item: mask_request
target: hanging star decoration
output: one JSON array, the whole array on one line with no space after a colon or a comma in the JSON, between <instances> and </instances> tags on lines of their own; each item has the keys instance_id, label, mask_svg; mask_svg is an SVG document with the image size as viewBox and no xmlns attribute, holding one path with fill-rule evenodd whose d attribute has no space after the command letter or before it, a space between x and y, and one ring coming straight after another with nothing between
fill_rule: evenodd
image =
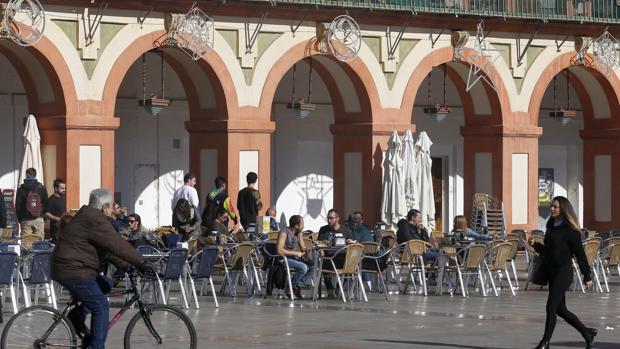
<instances>
[{"instance_id":1,"label":"hanging star decoration","mask_svg":"<svg viewBox=\"0 0 620 349\"><path fill-rule=\"evenodd\" d=\"M606 28L602 35L593 42L593 49L594 55L593 66L594 66L607 76L611 74L615 69L620 68L620 58L618 50L620 47L620 43Z\"/></svg>"},{"instance_id":2,"label":"hanging star decoration","mask_svg":"<svg viewBox=\"0 0 620 349\"><path fill-rule=\"evenodd\" d=\"M473 52L465 57L467 62L469 63L469 70L466 88L467 93L481 80L487 84L496 91L496 88L492 81L488 78L485 72L489 66L493 65L500 55L496 54L492 54L492 52L498 52L498 50L494 48L486 41L484 31L484 24L482 20L477 24L477 31L475 43L473 49L466 49Z\"/></svg>"}]
</instances>

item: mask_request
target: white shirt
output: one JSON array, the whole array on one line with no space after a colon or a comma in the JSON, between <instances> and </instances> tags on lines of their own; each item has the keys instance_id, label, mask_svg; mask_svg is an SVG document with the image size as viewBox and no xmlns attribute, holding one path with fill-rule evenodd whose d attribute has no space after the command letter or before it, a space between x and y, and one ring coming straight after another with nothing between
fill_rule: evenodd
<instances>
[{"instance_id":1,"label":"white shirt","mask_svg":"<svg viewBox=\"0 0 620 349\"><path fill-rule=\"evenodd\" d=\"M197 190L193 187L189 185L184 185L176 190L172 200L171 207L173 211L177 203L181 199L185 199L195 207L198 207L199 203L199 199L198 197Z\"/></svg>"}]
</instances>

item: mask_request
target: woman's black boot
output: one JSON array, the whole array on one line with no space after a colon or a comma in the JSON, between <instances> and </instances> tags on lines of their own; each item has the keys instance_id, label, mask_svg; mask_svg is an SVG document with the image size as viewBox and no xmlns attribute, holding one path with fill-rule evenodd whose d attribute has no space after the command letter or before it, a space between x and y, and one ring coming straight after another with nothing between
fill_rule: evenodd
<instances>
[{"instance_id":1,"label":"woman's black boot","mask_svg":"<svg viewBox=\"0 0 620 349\"><path fill-rule=\"evenodd\" d=\"M597 334L597 330L593 328L586 328L586 331L584 335L583 336L586 342L586 349L590 349L592 348L592 344L594 340L594 338Z\"/></svg>"},{"instance_id":2,"label":"woman's black boot","mask_svg":"<svg viewBox=\"0 0 620 349\"><path fill-rule=\"evenodd\" d=\"M550 347L550 345L549 340L545 339L544 339L542 340L541 340L537 347L534 349L549 349Z\"/></svg>"}]
</instances>

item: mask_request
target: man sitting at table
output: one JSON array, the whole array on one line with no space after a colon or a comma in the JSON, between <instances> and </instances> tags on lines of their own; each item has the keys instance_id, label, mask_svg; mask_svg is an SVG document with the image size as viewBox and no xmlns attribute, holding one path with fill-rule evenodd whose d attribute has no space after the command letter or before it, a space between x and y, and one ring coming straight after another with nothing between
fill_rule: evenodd
<instances>
[{"instance_id":1,"label":"man sitting at table","mask_svg":"<svg viewBox=\"0 0 620 349\"><path fill-rule=\"evenodd\" d=\"M328 211L327 219L328 224L320 228L318 235L318 240L323 242L324 244L333 246L334 247L344 247L345 244L356 243L357 241L353 240L353 234L347 226L341 225L339 221L340 217L339 212L333 208ZM327 277L324 279L326 288L328 291L328 295L331 299L335 297L331 277ZM334 263L337 268L342 268L346 257L343 252L334 258ZM329 256L328 251L325 256Z\"/></svg>"},{"instance_id":2,"label":"man sitting at table","mask_svg":"<svg viewBox=\"0 0 620 349\"><path fill-rule=\"evenodd\" d=\"M397 243L400 244L412 240L421 240L429 243L429 236L428 232L422 223L422 217L420 211L412 208L407 214L407 219L401 219L397 224L398 228L397 233ZM437 251L434 249L429 249L424 254L424 259L434 261L437 257Z\"/></svg>"},{"instance_id":3,"label":"man sitting at table","mask_svg":"<svg viewBox=\"0 0 620 349\"><path fill-rule=\"evenodd\" d=\"M293 287L293 292L296 299L303 299L301 292L301 287L305 285L310 285L313 274L313 265L303 259L306 252L306 248L310 248L311 246L306 247L304 243L302 232L304 228L304 222L302 217L298 215L294 215L289 218L289 227L281 230L278 236L277 249L277 254L286 256L289 268L293 268L295 272L291 278L291 282Z\"/></svg>"},{"instance_id":4,"label":"man sitting at table","mask_svg":"<svg viewBox=\"0 0 620 349\"><path fill-rule=\"evenodd\" d=\"M229 231L227 223L228 223L228 213L226 209L222 207L216 208L215 219L212 223L212 230L203 229L203 231L199 241L202 245L210 245L215 244L215 239L219 236L223 235L234 239L238 241L237 234L240 233L240 229L238 225L235 225L233 230Z\"/></svg>"}]
</instances>

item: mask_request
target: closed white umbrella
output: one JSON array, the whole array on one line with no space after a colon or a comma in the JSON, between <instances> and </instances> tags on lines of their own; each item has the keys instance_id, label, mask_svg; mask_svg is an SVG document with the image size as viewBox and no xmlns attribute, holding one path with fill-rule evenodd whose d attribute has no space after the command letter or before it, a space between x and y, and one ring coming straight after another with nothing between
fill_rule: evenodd
<instances>
[{"instance_id":1,"label":"closed white umbrella","mask_svg":"<svg viewBox=\"0 0 620 349\"><path fill-rule=\"evenodd\" d=\"M432 160L430 156L430 147L433 144L425 132L421 132L415 144L416 158L416 166L415 170L416 174L417 189L419 190L419 195L418 206L422 216L423 225L431 230L435 230L435 206L433 190L431 169L432 165Z\"/></svg>"},{"instance_id":2,"label":"closed white umbrella","mask_svg":"<svg viewBox=\"0 0 620 349\"><path fill-rule=\"evenodd\" d=\"M407 210L419 208L417 200L418 194L416 176L415 168L416 168L415 158L414 139L411 130L406 130L402 146L403 172L404 190Z\"/></svg>"},{"instance_id":3,"label":"closed white umbrella","mask_svg":"<svg viewBox=\"0 0 620 349\"><path fill-rule=\"evenodd\" d=\"M389 141L388 151L384 163L384 169L383 192L381 210L381 220L391 225L395 226L398 220L406 216L407 210L405 199L402 172L403 163L401 157L401 142L397 132L395 130Z\"/></svg>"},{"instance_id":4,"label":"closed white umbrella","mask_svg":"<svg viewBox=\"0 0 620 349\"><path fill-rule=\"evenodd\" d=\"M41 138L39 132L36 119L32 114L28 116L23 136L24 138L24 155L23 157L20 175L20 185L25 178L25 173L28 168L34 168L37 172L37 179L40 183L44 183L44 177L41 152L40 143Z\"/></svg>"}]
</instances>

